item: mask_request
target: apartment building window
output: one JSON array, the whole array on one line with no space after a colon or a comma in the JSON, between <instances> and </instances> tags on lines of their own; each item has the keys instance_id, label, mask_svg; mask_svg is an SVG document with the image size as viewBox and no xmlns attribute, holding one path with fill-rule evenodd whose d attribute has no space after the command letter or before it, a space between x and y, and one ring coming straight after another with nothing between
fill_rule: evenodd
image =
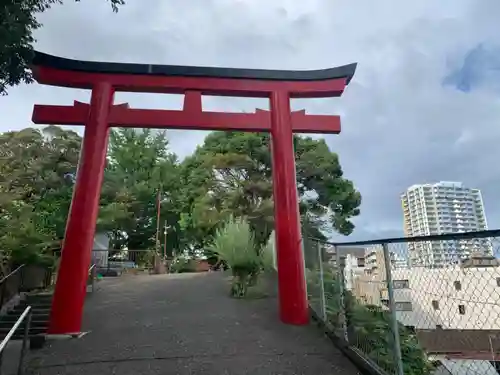
<instances>
[{"instance_id":1,"label":"apartment building window","mask_svg":"<svg viewBox=\"0 0 500 375\"><path fill-rule=\"evenodd\" d=\"M437 300L433 300L432 303L432 307L433 305L434 310L439 310L439 302Z\"/></svg>"},{"instance_id":2,"label":"apartment building window","mask_svg":"<svg viewBox=\"0 0 500 375\"><path fill-rule=\"evenodd\" d=\"M465 315L465 305L459 305L459 314L461 315Z\"/></svg>"},{"instance_id":3,"label":"apartment building window","mask_svg":"<svg viewBox=\"0 0 500 375\"><path fill-rule=\"evenodd\" d=\"M394 279L393 284L394 289L408 289L409 287L409 280L395 280Z\"/></svg>"},{"instance_id":4,"label":"apartment building window","mask_svg":"<svg viewBox=\"0 0 500 375\"><path fill-rule=\"evenodd\" d=\"M395 305L396 311L412 311L412 303L410 302L396 302Z\"/></svg>"},{"instance_id":5,"label":"apartment building window","mask_svg":"<svg viewBox=\"0 0 500 375\"><path fill-rule=\"evenodd\" d=\"M462 289L461 284L461 282L459 281L455 281L454 284L455 289L458 291L460 291Z\"/></svg>"}]
</instances>

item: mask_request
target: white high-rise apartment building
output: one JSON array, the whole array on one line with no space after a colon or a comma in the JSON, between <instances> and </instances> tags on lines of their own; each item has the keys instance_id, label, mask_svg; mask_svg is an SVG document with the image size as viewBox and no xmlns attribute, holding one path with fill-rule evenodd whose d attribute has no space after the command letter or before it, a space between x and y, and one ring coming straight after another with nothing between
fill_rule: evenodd
<instances>
[{"instance_id":1,"label":"white high-rise apartment building","mask_svg":"<svg viewBox=\"0 0 500 375\"><path fill-rule=\"evenodd\" d=\"M401 196L404 215L404 226L406 236L419 236L487 230L487 225L482 198L480 190L469 188L458 182L442 182L434 184L413 185ZM492 246L488 239L476 239L472 240L434 241L408 244L409 257L412 266L441 267L456 263L476 252L487 254L492 254Z\"/></svg>"}]
</instances>

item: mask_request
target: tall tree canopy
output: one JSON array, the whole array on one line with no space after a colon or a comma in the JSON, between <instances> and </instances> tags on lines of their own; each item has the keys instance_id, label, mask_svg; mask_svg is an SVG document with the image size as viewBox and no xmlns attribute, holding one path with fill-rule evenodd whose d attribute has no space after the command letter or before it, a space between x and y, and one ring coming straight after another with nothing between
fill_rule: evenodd
<instances>
[{"instance_id":1,"label":"tall tree canopy","mask_svg":"<svg viewBox=\"0 0 500 375\"><path fill-rule=\"evenodd\" d=\"M63 130L58 127L53 126L40 130L30 128L20 131L0 134L0 248L5 251L17 252L16 257L30 256L34 250L45 250L58 247L64 235L66 218L70 203L79 154L81 138L75 132Z\"/></svg>"},{"instance_id":2,"label":"tall tree canopy","mask_svg":"<svg viewBox=\"0 0 500 375\"><path fill-rule=\"evenodd\" d=\"M99 229L107 231L112 235L114 248L128 247L130 249L150 249L155 247L155 237L157 225L157 206L158 192L161 192L161 226L166 221L170 228L168 250L177 245L179 210L177 206L180 183L178 175L178 165L176 156L168 151L168 141L165 132L154 132L148 129L138 131L133 129L118 129L111 132L108 153L108 159L101 197L101 207L98 225Z\"/></svg>"},{"instance_id":3,"label":"tall tree canopy","mask_svg":"<svg viewBox=\"0 0 500 375\"><path fill-rule=\"evenodd\" d=\"M32 82L32 77L28 66L33 57L33 43L36 41L32 33L42 26L37 20L36 15L49 9L53 4L62 4L64 0L2 0L0 10L0 95L6 95L8 86L16 85L22 82L28 83ZM118 6L124 4L125 0L106 0L110 3L114 11L118 11Z\"/></svg>"},{"instance_id":4,"label":"tall tree canopy","mask_svg":"<svg viewBox=\"0 0 500 375\"><path fill-rule=\"evenodd\" d=\"M113 248L151 249L156 246L155 238L158 223L162 234L164 222L169 227L167 249L168 254L174 249L191 250L202 249L210 242L215 231L230 216L246 216L259 245L265 243L274 228L271 159L268 134L232 132L212 132L192 155L180 163L170 151L166 133L148 130L118 129L111 132L101 197L98 230L111 234ZM27 255L35 251L42 252L59 247L63 237L75 179L81 141L77 133L56 127L48 127L42 130L28 129L0 134L0 248ZM326 231L334 230L348 235L354 229L350 219L358 214L361 198L351 182L343 178L337 155L329 150L325 142L296 136L295 141L297 176L302 224L308 235L321 238ZM157 219L158 191L161 192L161 223Z\"/></svg>"},{"instance_id":5,"label":"tall tree canopy","mask_svg":"<svg viewBox=\"0 0 500 375\"><path fill-rule=\"evenodd\" d=\"M247 216L259 243L264 243L274 228L272 190L271 159L269 149L270 135L263 133L214 132L207 137L203 145L197 149L193 155L184 161L182 168L183 185L190 188L184 189L183 202L184 206L182 225L192 242L201 247L212 234L221 220L231 214ZM323 235L321 230L336 230L343 234L350 234L355 227L349 219L359 214L361 196L354 188L351 181L344 179L337 155L329 150L324 140L317 140L295 136L294 140L296 156L298 189L300 197L300 208L304 223L319 236Z\"/></svg>"}]
</instances>

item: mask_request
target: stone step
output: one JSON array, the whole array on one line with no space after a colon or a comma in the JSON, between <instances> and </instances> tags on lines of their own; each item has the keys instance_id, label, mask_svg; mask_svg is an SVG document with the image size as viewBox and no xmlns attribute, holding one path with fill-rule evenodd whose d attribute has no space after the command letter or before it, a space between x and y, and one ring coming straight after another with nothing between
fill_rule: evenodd
<instances>
[{"instance_id":1,"label":"stone step","mask_svg":"<svg viewBox=\"0 0 500 375\"><path fill-rule=\"evenodd\" d=\"M20 315L8 315L0 317L0 324L4 323L12 325L19 319ZM49 320L49 315L36 315L31 317L31 321L33 324L44 323L48 322Z\"/></svg>"},{"instance_id":2,"label":"stone step","mask_svg":"<svg viewBox=\"0 0 500 375\"><path fill-rule=\"evenodd\" d=\"M47 317L50 315L50 309L32 309L31 313L32 315L32 319L38 318ZM18 317L23 313L24 309L20 309L22 310L12 310L7 313L7 314L3 315L0 319L2 319L5 317L10 317L15 316L13 317Z\"/></svg>"},{"instance_id":3,"label":"stone step","mask_svg":"<svg viewBox=\"0 0 500 375\"><path fill-rule=\"evenodd\" d=\"M50 308L51 304L52 306L51 302L29 301L21 301L21 302L17 304L14 308L23 309L27 307L28 306L45 308Z\"/></svg>"},{"instance_id":4,"label":"stone step","mask_svg":"<svg viewBox=\"0 0 500 375\"><path fill-rule=\"evenodd\" d=\"M50 314L50 307L40 307L42 308L32 306L31 312L33 316L36 315L46 315ZM24 308L15 308L9 311L6 315L15 315L19 316L25 311L26 307L22 307Z\"/></svg>"},{"instance_id":5,"label":"stone step","mask_svg":"<svg viewBox=\"0 0 500 375\"><path fill-rule=\"evenodd\" d=\"M48 331L46 326L44 327L30 327L29 334L29 335L33 335L44 334ZM3 338L7 335L12 327L0 327L0 337ZM22 337L24 334L24 326L22 325L15 330L14 336L18 336Z\"/></svg>"}]
</instances>

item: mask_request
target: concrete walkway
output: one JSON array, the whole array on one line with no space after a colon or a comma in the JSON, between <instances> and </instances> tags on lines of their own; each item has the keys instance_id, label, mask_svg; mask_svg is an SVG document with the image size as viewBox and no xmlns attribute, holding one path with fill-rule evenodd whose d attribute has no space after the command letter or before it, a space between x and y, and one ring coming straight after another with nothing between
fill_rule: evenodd
<instances>
[{"instance_id":1,"label":"concrete walkway","mask_svg":"<svg viewBox=\"0 0 500 375\"><path fill-rule=\"evenodd\" d=\"M144 276L129 276L103 281L100 290L87 298L84 328L90 332L82 338L60 341L51 341L45 348L30 353L28 374L47 375L63 374L68 375L84 374L89 375L194 374L235 375L246 374L278 375L282 374L341 375L354 375L358 373L354 367L314 326L302 327L287 326L280 323L277 314L277 302L273 297L256 300L235 300L228 297L228 281L219 273Z\"/></svg>"}]
</instances>

